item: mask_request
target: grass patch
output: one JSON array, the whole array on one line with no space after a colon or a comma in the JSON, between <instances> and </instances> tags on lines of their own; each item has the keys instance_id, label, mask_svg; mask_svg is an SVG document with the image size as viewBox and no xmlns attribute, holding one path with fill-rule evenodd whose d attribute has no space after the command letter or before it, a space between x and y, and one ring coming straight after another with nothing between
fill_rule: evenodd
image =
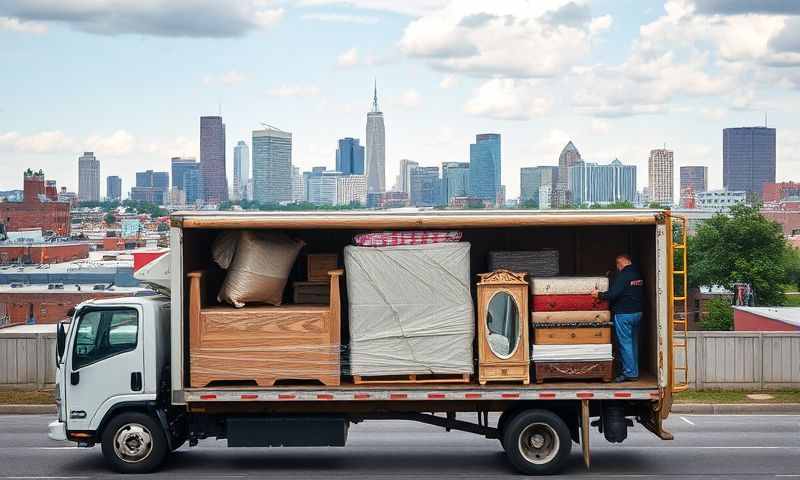
<instances>
[{"instance_id":1,"label":"grass patch","mask_svg":"<svg viewBox=\"0 0 800 480\"><path fill-rule=\"evenodd\" d=\"M795 307L800 306L800 294L796 293L792 293L794 294L786 294L785 297L785 301L784 306L791 307Z\"/></svg>"},{"instance_id":2,"label":"grass patch","mask_svg":"<svg viewBox=\"0 0 800 480\"><path fill-rule=\"evenodd\" d=\"M719 404L742 403L800 403L800 390L784 390L780 391L747 392L733 391L692 391L682 392L675 395L675 403L696 403ZM771 395L774 398L765 400L754 400L746 397L750 393Z\"/></svg>"},{"instance_id":3,"label":"grass patch","mask_svg":"<svg viewBox=\"0 0 800 480\"><path fill-rule=\"evenodd\" d=\"M55 403L54 395L54 391L50 389L46 390L23 391L17 390L0 390L0 405L17 404L43 404L47 405Z\"/></svg>"}]
</instances>

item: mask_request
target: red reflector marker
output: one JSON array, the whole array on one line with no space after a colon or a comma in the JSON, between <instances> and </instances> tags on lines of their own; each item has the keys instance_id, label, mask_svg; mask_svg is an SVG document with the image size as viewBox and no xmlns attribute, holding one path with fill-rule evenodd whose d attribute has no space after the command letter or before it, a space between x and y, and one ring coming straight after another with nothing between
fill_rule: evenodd
<instances>
[{"instance_id":1,"label":"red reflector marker","mask_svg":"<svg viewBox=\"0 0 800 480\"><path fill-rule=\"evenodd\" d=\"M631 397L631 393L629 392L615 392L614 395L614 397L619 398L629 398Z\"/></svg>"},{"instance_id":2,"label":"red reflector marker","mask_svg":"<svg viewBox=\"0 0 800 480\"><path fill-rule=\"evenodd\" d=\"M465 398L470 399L475 399L482 398L482 394L478 393L466 393L465 396Z\"/></svg>"},{"instance_id":3,"label":"red reflector marker","mask_svg":"<svg viewBox=\"0 0 800 480\"><path fill-rule=\"evenodd\" d=\"M408 396L407 394L399 393L397 394L390 394L390 399L393 400L403 400L408 398Z\"/></svg>"},{"instance_id":4,"label":"red reflector marker","mask_svg":"<svg viewBox=\"0 0 800 480\"><path fill-rule=\"evenodd\" d=\"M318 394L317 397L318 400L333 400L334 398L335 397L331 394Z\"/></svg>"},{"instance_id":5,"label":"red reflector marker","mask_svg":"<svg viewBox=\"0 0 800 480\"><path fill-rule=\"evenodd\" d=\"M213 400L217 398L217 395L215 394L204 394L206 395L201 395L200 398L202 400Z\"/></svg>"},{"instance_id":6,"label":"red reflector marker","mask_svg":"<svg viewBox=\"0 0 800 480\"><path fill-rule=\"evenodd\" d=\"M289 394L279 394L278 397L279 400L293 400L297 397L295 395Z\"/></svg>"},{"instance_id":7,"label":"red reflector marker","mask_svg":"<svg viewBox=\"0 0 800 480\"><path fill-rule=\"evenodd\" d=\"M443 399L446 397L445 394L439 393L430 393L426 396L430 399Z\"/></svg>"},{"instance_id":8,"label":"red reflector marker","mask_svg":"<svg viewBox=\"0 0 800 480\"><path fill-rule=\"evenodd\" d=\"M259 395L255 394L243 394L239 397L244 400L248 400L257 399Z\"/></svg>"},{"instance_id":9,"label":"red reflector marker","mask_svg":"<svg viewBox=\"0 0 800 480\"><path fill-rule=\"evenodd\" d=\"M578 392L576 395L576 397L581 399L592 398L594 397L594 394L590 392Z\"/></svg>"},{"instance_id":10,"label":"red reflector marker","mask_svg":"<svg viewBox=\"0 0 800 480\"><path fill-rule=\"evenodd\" d=\"M358 393L354 394L354 399L359 400L369 399L370 397L370 395L365 393Z\"/></svg>"},{"instance_id":11,"label":"red reflector marker","mask_svg":"<svg viewBox=\"0 0 800 480\"><path fill-rule=\"evenodd\" d=\"M508 399L515 398L519 398L521 394L517 393L503 393L502 395L501 393L501 398L510 398Z\"/></svg>"},{"instance_id":12,"label":"red reflector marker","mask_svg":"<svg viewBox=\"0 0 800 480\"><path fill-rule=\"evenodd\" d=\"M554 399L556 398L556 394L551 392L543 392L538 395L540 399Z\"/></svg>"}]
</instances>

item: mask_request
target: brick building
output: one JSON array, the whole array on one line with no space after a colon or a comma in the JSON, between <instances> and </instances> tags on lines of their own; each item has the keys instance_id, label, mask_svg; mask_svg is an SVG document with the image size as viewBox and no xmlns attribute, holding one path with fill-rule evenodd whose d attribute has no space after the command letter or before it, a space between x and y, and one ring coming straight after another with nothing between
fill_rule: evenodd
<instances>
[{"instance_id":1,"label":"brick building","mask_svg":"<svg viewBox=\"0 0 800 480\"><path fill-rule=\"evenodd\" d=\"M789 200L796 200L800 199L800 183L790 182L771 183L765 183L763 187L762 198L765 203L774 202L779 202Z\"/></svg>"},{"instance_id":2,"label":"brick building","mask_svg":"<svg viewBox=\"0 0 800 480\"><path fill-rule=\"evenodd\" d=\"M771 220L778 222L782 226L784 235L789 236L793 236L800 235L800 210L770 210L762 209L761 211L762 215Z\"/></svg>"},{"instance_id":3,"label":"brick building","mask_svg":"<svg viewBox=\"0 0 800 480\"><path fill-rule=\"evenodd\" d=\"M12 284L8 285L0 285L0 325L15 324L52 324L64 319L71 308L86 300L112 298L131 296L142 289L127 287L114 287L102 290L94 290L94 285L68 285L60 284L38 285L29 285Z\"/></svg>"},{"instance_id":4,"label":"brick building","mask_svg":"<svg viewBox=\"0 0 800 480\"><path fill-rule=\"evenodd\" d=\"M26 229L39 228L46 232L52 232L56 235L63 236L70 234L70 203L53 200L56 187L52 182L46 186L44 175L41 171L35 172L29 170L24 173L24 190L22 202L0 202L0 223L4 224L6 231L17 231Z\"/></svg>"},{"instance_id":5,"label":"brick building","mask_svg":"<svg viewBox=\"0 0 800 480\"><path fill-rule=\"evenodd\" d=\"M89 243L81 242L71 242L67 243L16 244L12 243L0 244L0 265L13 263L34 264L45 264L69 262L75 260L84 259L89 257Z\"/></svg>"}]
</instances>

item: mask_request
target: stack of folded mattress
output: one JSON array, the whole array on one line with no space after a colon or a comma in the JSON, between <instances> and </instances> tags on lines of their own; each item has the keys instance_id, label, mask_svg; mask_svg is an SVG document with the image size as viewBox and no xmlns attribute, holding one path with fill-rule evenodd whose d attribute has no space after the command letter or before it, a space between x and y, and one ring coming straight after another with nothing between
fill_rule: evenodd
<instances>
[{"instance_id":1,"label":"stack of folded mattress","mask_svg":"<svg viewBox=\"0 0 800 480\"><path fill-rule=\"evenodd\" d=\"M529 280L536 277L550 277L559 275L559 254L558 250L540 250L536 251L489 251L489 271L504 269L516 272L527 272Z\"/></svg>"},{"instance_id":2,"label":"stack of folded mattress","mask_svg":"<svg viewBox=\"0 0 800 480\"><path fill-rule=\"evenodd\" d=\"M612 354L610 324L610 313L607 302L592 298L591 291L595 288L601 291L608 290L608 280L604 277L539 277L532 280L531 318L533 335L532 358L538 384L547 379L580 379L599 378L609 382L612 375Z\"/></svg>"}]
</instances>

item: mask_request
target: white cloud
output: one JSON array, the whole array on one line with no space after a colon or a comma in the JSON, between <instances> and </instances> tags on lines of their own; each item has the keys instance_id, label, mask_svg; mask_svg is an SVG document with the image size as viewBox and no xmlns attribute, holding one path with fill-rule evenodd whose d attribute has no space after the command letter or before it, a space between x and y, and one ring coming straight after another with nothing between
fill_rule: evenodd
<instances>
[{"instance_id":1,"label":"white cloud","mask_svg":"<svg viewBox=\"0 0 800 480\"><path fill-rule=\"evenodd\" d=\"M282 97L306 97L319 95L320 90L317 86L309 85L283 85L269 90L268 91L269 96Z\"/></svg>"},{"instance_id":2,"label":"white cloud","mask_svg":"<svg viewBox=\"0 0 800 480\"><path fill-rule=\"evenodd\" d=\"M298 0L297 4L301 6L344 5L360 9L385 11L413 16L417 16L434 11L446 5L449 0Z\"/></svg>"},{"instance_id":3,"label":"white cloud","mask_svg":"<svg viewBox=\"0 0 800 480\"><path fill-rule=\"evenodd\" d=\"M352 67L358 65L359 61L359 51L354 47L347 50L341 54L337 58L337 66L344 68Z\"/></svg>"},{"instance_id":4,"label":"white cloud","mask_svg":"<svg viewBox=\"0 0 800 480\"><path fill-rule=\"evenodd\" d=\"M443 89L449 89L455 87L459 82L458 77L452 74L448 74L443 77L438 86Z\"/></svg>"},{"instance_id":5,"label":"white cloud","mask_svg":"<svg viewBox=\"0 0 800 480\"><path fill-rule=\"evenodd\" d=\"M522 0L504 0L487 7L485 2L465 1L454 1L438 11L425 15L411 22L406 28L400 42L401 48L408 56L425 59L436 69L476 76L524 78L557 76L588 55L591 35L610 27L610 15L592 20L584 3L565 0L552 0L533 3Z\"/></svg>"},{"instance_id":6,"label":"white cloud","mask_svg":"<svg viewBox=\"0 0 800 480\"><path fill-rule=\"evenodd\" d=\"M44 23L26 21L22 21L17 18L5 17L0 17L0 30L7 30L24 33L42 34L47 32L47 27Z\"/></svg>"},{"instance_id":7,"label":"white cloud","mask_svg":"<svg viewBox=\"0 0 800 480\"><path fill-rule=\"evenodd\" d=\"M110 0L3 0L0 4L0 16L22 23L30 22L59 23L87 33L106 35L134 34L173 37L234 37L241 36L251 31L270 27L279 22L284 15L283 8L276 6L277 2L265 0L164 0L130 1Z\"/></svg>"},{"instance_id":8,"label":"white cloud","mask_svg":"<svg viewBox=\"0 0 800 480\"><path fill-rule=\"evenodd\" d=\"M215 85L220 84L226 86L236 86L247 79L246 75L236 70L230 70L218 75L205 75L202 80L204 85Z\"/></svg>"},{"instance_id":9,"label":"white cloud","mask_svg":"<svg viewBox=\"0 0 800 480\"><path fill-rule=\"evenodd\" d=\"M421 103L421 96L416 90L412 89L406 89L402 94L400 98L400 103L404 108L412 109L418 107Z\"/></svg>"},{"instance_id":10,"label":"white cloud","mask_svg":"<svg viewBox=\"0 0 800 480\"><path fill-rule=\"evenodd\" d=\"M347 14L323 13L314 13L312 14L306 14L301 17L304 19L324 22L341 23L347 23L365 25L369 25L376 24L380 21L379 17L374 16Z\"/></svg>"},{"instance_id":11,"label":"white cloud","mask_svg":"<svg viewBox=\"0 0 800 480\"><path fill-rule=\"evenodd\" d=\"M594 118L591 122L591 129L594 133L603 134L607 134L610 130L610 123L605 120Z\"/></svg>"},{"instance_id":12,"label":"white cloud","mask_svg":"<svg viewBox=\"0 0 800 480\"><path fill-rule=\"evenodd\" d=\"M42 154L55 153L64 153L72 151L75 145L74 140L61 131L55 130L53 131L44 131L26 135L22 135L16 132L9 132L0 134L0 146L3 150L20 153Z\"/></svg>"},{"instance_id":13,"label":"white cloud","mask_svg":"<svg viewBox=\"0 0 800 480\"><path fill-rule=\"evenodd\" d=\"M504 120L528 120L543 115L550 110L552 103L550 99L541 95L540 85L537 81L510 79L494 79L484 82L474 93L473 98L469 100L465 106L465 111L469 114Z\"/></svg>"},{"instance_id":14,"label":"white cloud","mask_svg":"<svg viewBox=\"0 0 800 480\"><path fill-rule=\"evenodd\" d=\"M108 136L96 135L89 136L84 142L84 149L97 152L102 152L103 155L120 156L127 155L133 152L136 145L136 138L129 132L119 129Z\"/></svg>"}]
</instances>

